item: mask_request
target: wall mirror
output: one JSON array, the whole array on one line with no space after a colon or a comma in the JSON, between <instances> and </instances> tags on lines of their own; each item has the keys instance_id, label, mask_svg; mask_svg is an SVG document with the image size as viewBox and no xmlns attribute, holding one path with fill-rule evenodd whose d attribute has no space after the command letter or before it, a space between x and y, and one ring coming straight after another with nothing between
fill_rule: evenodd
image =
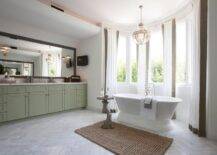
<instances>
[{"instance_id":1,"label":"wall mirror","mask_svg":"<svg viewBox=\"0 0 217 155\"><path fill-rule=\"evenodd\" d=\"M19 38L14 38L10 36L4 35L0 35L0 65L4 70L5 74L16 76L25 76L60 77L68 77L76 74L76 68L75 64L76 50L75 48L68 47L51 43L46 44L46 43L42 41L38 41L34 42L34 39L29 39L24 38L24 40Z\"/></svg>"}]
</instances>

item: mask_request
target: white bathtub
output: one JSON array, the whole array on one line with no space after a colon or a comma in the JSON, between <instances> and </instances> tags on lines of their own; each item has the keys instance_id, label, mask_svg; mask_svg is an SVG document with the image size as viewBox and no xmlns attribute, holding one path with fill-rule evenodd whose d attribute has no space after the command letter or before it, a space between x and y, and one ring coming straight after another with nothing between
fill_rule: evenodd
<instances>
[{"instance_id":1,"label":"white bathtub","mask_svg":"<svg viewBox=\"0 0 217 155\"><path fill-rule=\"evenodd\" d=\"M152 97L152 105L150 109L144 108L144 101L145 97L144 95L134 94L115 94L114 96L118 106L120 113L119 111L118 117L118 121L134 125L148 129L157 131L168 130L170 127L170 121L175 111L175 109L178 103L182 102L182 100L178 98L160 96L156 96Z\"/></svg>"}]
</instances>

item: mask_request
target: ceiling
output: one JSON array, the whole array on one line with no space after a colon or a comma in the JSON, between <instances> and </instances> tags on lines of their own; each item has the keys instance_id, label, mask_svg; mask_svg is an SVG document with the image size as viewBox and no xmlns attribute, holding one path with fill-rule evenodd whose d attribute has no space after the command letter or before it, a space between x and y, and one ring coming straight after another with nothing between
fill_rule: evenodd
<instances>
[{"instance_id":1,"label":"ceiling","mask_svg":"<svg viewBox=\"0 0 217 155\"><path fill-rule=\"evenodd\" d=\"M145 23L149 23L158 20L163 17L173 14L176 12L191 1L192 0L88 0L53 0L54 2L68 7L72 10L83 16L90 18L102 23L110 23L120 25L128 25L135 24L138 22L139 18L139 11L138 7L139 5L143 5L143 13L144 21Z\"/></svg>"},{"instance_id":2,"label":"ceiling","mask_svg":"<svg viewBox=\"0 0 217 155\"><path fill-rule=\"evenodd\" d=\"M79 15L94 21L101 23L114 24L122 26L128 26L137 25L139 18L139 11L138 6L142 4L144 6L143 13L143 18L145 23L150 23L157 20L175 13L184 6L191 0L88 0L53 0L53 2L61 5L66 7ZM75 17L69 15L56 10L42 3L37 0L0 0L0 18L18 21L26 24L34 26L43 30L53 32L77 39L84 39L98 33L100 29L98 26L92 24Z\"/></svg>"},{"instance_id":3,"label":"ceiling","mask_svg":"<svg viewBox=\"0 0 217 155\"><path fill-rule=\"evenodd\" d=\"M49 32L53 32L59 34L61 34L68 37L72 37L75 39L83 39L91 36L99 32L100 28L92 24L80 20L76 18L56 10L36 0L0 0L0 19L2 18L15 21L22 22L22 23L30 25Z\"/></svg>"}]
</instances>

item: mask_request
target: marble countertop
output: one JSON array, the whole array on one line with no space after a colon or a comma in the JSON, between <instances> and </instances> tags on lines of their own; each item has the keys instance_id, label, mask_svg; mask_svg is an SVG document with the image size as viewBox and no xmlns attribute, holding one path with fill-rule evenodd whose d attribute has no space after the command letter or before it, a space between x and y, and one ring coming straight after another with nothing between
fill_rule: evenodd
<instances>
[{"instance_id":1,"label":"marble countertop","mask_svg":"<svg viewBox=\"0 0 217 155\"><path fill-rule=\"evenodd\" d=\"M16 85L14 86L25 85L53 85L68 84L87 84L87 82L57 82L55 83L0 83L0 86L11 86Z\"/></svg>"}]
</instances>

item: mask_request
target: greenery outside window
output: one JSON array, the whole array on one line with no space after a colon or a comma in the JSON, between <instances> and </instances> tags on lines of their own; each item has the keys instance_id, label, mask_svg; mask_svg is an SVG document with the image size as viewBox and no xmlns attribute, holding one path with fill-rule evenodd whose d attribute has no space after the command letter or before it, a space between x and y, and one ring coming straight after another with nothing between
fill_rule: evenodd
<instances>
[{"instance_id":1,"label":"greenery outside window","mask_svg":"<svg viewBox=\"0 0 217 155\"><path fill-rule=\"evenodd\" d=\"M138 82L138 54L137 47L135 43L131 37L130 42L130 65L131 75L130 73L131 78L131 82L134 83Z\"/></svg>"},{"instance_id":2,"label":"greenery outside window","mask_svg":"<svg viewBox=\"0 0 217 155\"><path fill-rule=\"evenodd\" d=\"M118 48L117 63L117 82L126 82L126 48L127 42L126 37L125 37L121 35L120 35L119 39Z\"/></svg>"},{"instance_id":3,"label":"greenery outside window","mask_svg":"<svg viewBox=\"0 0 217 155\"><path fill-rule=\"evenodd\" d=\"M137 55L136 44L133 40L131 36L124 35L120 35L119 38L118 46L117 65L117 82L120 83L136 83L138 80L138 68Z\"/></svg>"},{"instance_id":4,"label":"greenery outside window","mask_svg":"<svg viewBox=\"0 0 217 155\"><path fill-rule=\"evenodd\" d=\"M149 69L149 76L150 74L149 81L150 81L154 83L163 83L164 81L164 76L163 59L163 39L162 32L163 31L160 30L152 32L150 40L150 44L149 59L150 68Z\"/></svg>"}]
</instances>

